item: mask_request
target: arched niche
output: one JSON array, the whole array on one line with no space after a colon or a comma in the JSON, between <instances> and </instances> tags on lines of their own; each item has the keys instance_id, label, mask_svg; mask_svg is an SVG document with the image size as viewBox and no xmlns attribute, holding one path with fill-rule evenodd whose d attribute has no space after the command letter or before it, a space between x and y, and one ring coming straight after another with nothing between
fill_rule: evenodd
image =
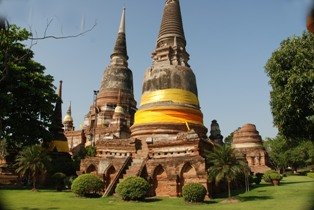
<instances>
[{"instance_id":1,"label":"arched niche","mask_svg":"<svg viewBox=\"0 0 314 210\"><path fill-rule=\"evenodd\" d=\"M86 170L86 174L87 173L97 174L97 169L95 165L93 164L92 164L88 166Z\"/></svg>"},{"instance_id":2,"label":"arched niche","mask_svg":"<svg viewBox=\"0 0 314 210\"><path fill-rule=\"evenodd\" d=\"M153 178L152 182L153 181L152 185L153 189L153 194L156 195L163 195L167 186L167 181L168 181L166 172L164 168L160 165L159 165L154 169Z\"/></svg>"},{"instance_id":3,"label":"arched niche","mask_svg":"<svg viewBox=\"0 0 314 210\"><path fill-rule=\"evenodd\" d=\"M105 190L108 187L115 177L117 173L117 172L114 166L112 165L110 165L107 169L103 175L104 185L105 183Z\"/></svg>"},{"instance_id":4,"label":"arched niche","mask_svg":"<svg viewBox=\"0 0 314 210\"><path fill-rule=\"evenodd\" d=\"M189 162L186 162L182 167L179 176L177 176L177 195L180 196L182 195L182 189L184 185L188 183L197 182L198 177L195 169Z\"/></svg>"}]
</instances>

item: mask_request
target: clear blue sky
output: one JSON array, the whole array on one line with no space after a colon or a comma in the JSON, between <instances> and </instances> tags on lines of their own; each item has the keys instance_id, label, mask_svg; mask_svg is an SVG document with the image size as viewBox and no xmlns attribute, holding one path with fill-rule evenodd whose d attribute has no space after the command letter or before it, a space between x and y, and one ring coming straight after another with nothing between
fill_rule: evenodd
<instances>
[{"instance_id":1,"label":"clear blue sky","mask_svg":"<svg viewBox=\"0 0 314 210\"><path fill-rule=\"evenodd\" d=\"M181 0L181 8L188 51L190 55L190 65L196 75L201 109L204 115L205 126L210 127L211 120L216 119L220 125L222 133L225 137L237 128L246 123L251 123L255 124L262 137L274 137L278 131L273 126L269 102L270 87L268 83L268 78L264 71L264 65L274 50L278 48L281 41L289 36L300 35L305 29L305 16L312 0L218 0ZM46 67L46 73L54 75L56 87L59 80L64 80L63 93L63 114L72 101L72 113L76 128L79 128L93 101L93 90L99 89L104 69L108 65L116 37L122 9L126 4L126 31L129 60L129 66L133 73L135 98L139 104L141 93L144 72L151 64L150 56L154 49L159 29L164 4L164 0L53 0L0 0L0 14L5 15L11 23L31 29L35 36L43 36L48 20L54 18L46 34L59 36L76 34L91 27L97 20L97 25L95 29L87 34L78 38L59 40L44 40L32 47L36 60Z\"/></svg>"}]
</instances>

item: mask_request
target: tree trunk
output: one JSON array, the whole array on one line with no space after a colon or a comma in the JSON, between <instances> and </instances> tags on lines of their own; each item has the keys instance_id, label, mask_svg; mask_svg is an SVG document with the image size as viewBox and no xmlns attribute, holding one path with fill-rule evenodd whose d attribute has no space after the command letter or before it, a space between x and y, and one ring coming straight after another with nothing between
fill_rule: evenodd
<instances>
[{"instance_id":1,"label":"tree trunk","mask_svg":"<svg viewBox=\"0 0 314 210\"><path fill-rule=\"evenodd\" d=\"M33 190L36 190L36 185L37 177L37 173L35 172L33 176Z\"/></svg>"},{"instance_id":2,"label":"tree trunk","mask_svg":"<svg viewBox=\"0 0 314 210\"><path fill-rule=\"evenodd\" d=\"M33 190L36 190L36 176L33 176Z\"/></svg>"},{"instance_id":3,"label":"tree trunk","mask_svg":"<svg viewBox=\"0 0 314 210\"><path fill-rule=\"evenodd\" d=\"M230 181L227 181L228 191L228 197L230 200L231 196L230 183Z\"/></svg>"},{"instance_id":4,"label":"tree trunk","mask_svg":"<svg viewBox=\"0 0 314 210\"><path fill-rule=\"evenodd\" d=\"M245 177L245 182L246 192L250 191L249 190L249 178L246 174Z\"/></svg>"}]
</instances>

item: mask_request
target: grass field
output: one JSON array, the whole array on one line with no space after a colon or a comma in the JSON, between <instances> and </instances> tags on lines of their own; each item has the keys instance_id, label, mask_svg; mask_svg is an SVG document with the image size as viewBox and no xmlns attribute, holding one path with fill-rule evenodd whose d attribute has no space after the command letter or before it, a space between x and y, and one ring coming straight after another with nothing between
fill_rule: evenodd
<instances>
[{"instance_id":1,"label":"grass field","mask_svg":"<svg viewBox=\"0 0 314 210\"><path fill-rule=\"evenodd\" d=\"M1 196L2 200L5 204L5 209L16 210L97 210L142 210L146 209L153 210L170 210L174 209L183 210L206 210L281 210L310 210L314 201L314 179L303 176L290 176L284 178L280 186L274 187L263 183L259 186L246 193L236 195L241 202L229 204L223 204L219 202L223 199L213 199L202 204L188 204L184 202L182 198L156 198L143 202L124 202L115 197L101 198L82 198L76 197L72 192L58 192L47 190L42 190L35 192L28 190L1 190Z\"/></svg>"}]
</instances>

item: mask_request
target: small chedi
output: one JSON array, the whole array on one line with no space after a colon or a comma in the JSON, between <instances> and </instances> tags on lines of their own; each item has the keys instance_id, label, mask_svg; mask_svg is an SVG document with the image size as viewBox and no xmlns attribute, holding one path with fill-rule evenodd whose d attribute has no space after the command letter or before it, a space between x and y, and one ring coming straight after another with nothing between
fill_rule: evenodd
<instances>
[{"instance_id":1,"label":"small chedi","mask_svg":"<svg viewBox=\"0 0 314 210\"><path fill-rule=\"evenodd\" d=\"M52 134L52 140L49 146L49 150L53 153L58 153L62 155L69 156L68 151L69 153L68 142L67 137L65 136L63 128L62 119L62 81L60 81L59 86L57 93L58 96L57 101L55 106L52 127L49 132Z\"/></svg>"},{"instance_id":2,"label":"small chedi","mask_svg":"<svg viewBox=\"0 0 314 210\"><path fill-rule=\"evenodd\" d=\"M232 147L237 151L238 151L244 155L252 172L257 173L263 173L268 170L270 170L270 169L267 165L267 153L264 148L263 145L261 137L254 124L245 124L238 130L234 132L233 136Z\"/></svg>"},{"instance_id":3,"label":"small chedi","mask_svg":"<svg viewBox=\"0 0 314 210\"><path fill-rule=\"evenodd\" d=\"M210 134L209 139L214 142L220 145L223 145L223 136L221 134L220 128L218 123L217 120L213 120L211 124Z\"/></svg>"}]
</instances>

